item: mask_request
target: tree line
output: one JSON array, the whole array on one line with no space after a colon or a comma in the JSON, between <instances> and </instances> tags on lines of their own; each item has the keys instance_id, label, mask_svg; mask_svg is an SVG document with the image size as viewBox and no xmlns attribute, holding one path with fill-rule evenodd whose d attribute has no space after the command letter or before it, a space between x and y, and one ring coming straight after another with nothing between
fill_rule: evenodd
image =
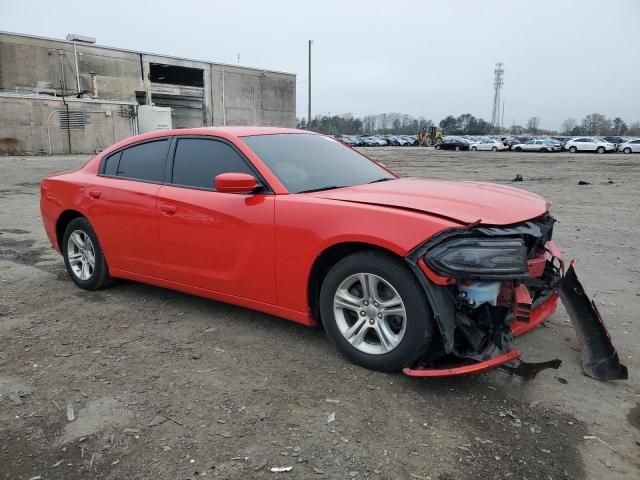
<instances>
[{"instance_id":1,"label":"tree line","mask_svg":"<svg viewBox=\"0 0 640 480\"><path fill-rule=\"evenodd\" d=\"M560 131L540 128L540 118L536 116L530 117L525 126L514 125L504 128L495 127L485 120L468 113L457 116L448 115L436 124L447 135L486 135L491 134L520 135L524 134L543 135L563 134L568 136L591 135L623 135L640 136L640 122L635 122L629 125L619 117L609 118L599 113L593 113L585 116L581 121L571 118L564 121ZM425 131L436 125L432 120L401 113L391 112L358 117L350 113L335 115L318 115L313 118L311 124L311 131L334 135L413 134ZM298 128L306 129L308 124L304 117L297 120Z\"/></svg>"}]
</instances>

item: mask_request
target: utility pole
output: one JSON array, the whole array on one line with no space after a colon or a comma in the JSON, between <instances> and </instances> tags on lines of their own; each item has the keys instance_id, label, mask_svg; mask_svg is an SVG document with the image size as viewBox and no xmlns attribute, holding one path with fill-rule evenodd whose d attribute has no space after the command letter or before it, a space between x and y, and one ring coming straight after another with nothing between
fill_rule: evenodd
<instances>
[{"instance_id":1,"label":"utility pole","mask_svg":"<svg viewBox=\"0 0 640 480\"><path fill-rule=\"evenodd\" d=\"M311 47L314 42L310 39L308 42L308 116L307 120L308 130L311 130Z\"/></svg>"},{"instance_id":2,"label":"utility pole","mask_svg":"<svg viewBox=\"0 0 640 480\"><path fill-rule=\"evenodd\" d=\"M501 126L502 130L504 127L504 121L505 99L503 99L502 108Z\"/></svg>"}]
</instances>

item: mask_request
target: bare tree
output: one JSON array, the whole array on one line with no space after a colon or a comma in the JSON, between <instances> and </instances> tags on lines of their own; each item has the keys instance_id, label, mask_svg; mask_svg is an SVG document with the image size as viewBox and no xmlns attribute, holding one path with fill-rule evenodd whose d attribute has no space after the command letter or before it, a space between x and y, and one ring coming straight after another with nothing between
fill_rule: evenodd
<instances>
[{"instance_id":1,"label":"bare tree","mask_svg":"<svg viewBox=\"0 0 640 480\"><path fill-rule=\"evenodd\" d=\"M562 129L562 133L565 135L570 135L573 130L578 124L576 119L574 118L568 118L563 122L561 127Z\"/></svg>"},{"instance_id":2,"label":"bare tree","mask_svg":"<svg viewBox=\"0 0 640 480\"><path fill-rule=\"evenodd\" d=\"M614 133L617 135L624 135L628 129L627 125L620 117L616 117L612 122Z\"/></svg>"},{"instance_id":3,"label":"bare tree","mask_svg":"<svg viewBox=\"0 0 640 480\"><path fill-rule=\"evenodd\" d=\"M527 122L527 130L534 134L538 133L539 121L539 117L534 116L534 117L529 118Z\"/></svg>"},{"instance_id":4,"label":"bare tree","mask_svg":"<svg viewBox=\"0 0 640 480\"><path fill-rule=\"evenodd\" d=\"M582 128L586 135L599 135L606 134L609 128L610 122L604 115L597 113L592 113L592 114L585 116L581 123Z\"/></svg>"}]
</instances>

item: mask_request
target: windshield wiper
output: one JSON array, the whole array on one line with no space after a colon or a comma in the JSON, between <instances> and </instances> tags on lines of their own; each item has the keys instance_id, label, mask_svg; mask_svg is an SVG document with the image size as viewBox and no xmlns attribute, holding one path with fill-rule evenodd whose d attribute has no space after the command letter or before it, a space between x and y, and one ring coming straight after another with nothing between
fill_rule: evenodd
<instances>
[{"instance_id":1,"label":"windshield wiper","mask_svg":"<svg viewBox=\"0 0 640 480\"><path fill-rule=\"evenodd\" d=\"M347 187L345 186L338 186L332 185L330 186L326 186L310 189L297 192L295 193L309 193L321 191L337 189Z\"/></svg>"},{"instance_id":2,"label":"windshield wiper","mask_svg":"<svg viewBox=\"0 0 640 480\"><path fill-rule=\"evenodd\" d=\"M387 177L383 177L385 178L381 178L368 182L368 184L370 184L377 183L387 181L394 180L397 178Z\"/></svg>"}]
</instances>

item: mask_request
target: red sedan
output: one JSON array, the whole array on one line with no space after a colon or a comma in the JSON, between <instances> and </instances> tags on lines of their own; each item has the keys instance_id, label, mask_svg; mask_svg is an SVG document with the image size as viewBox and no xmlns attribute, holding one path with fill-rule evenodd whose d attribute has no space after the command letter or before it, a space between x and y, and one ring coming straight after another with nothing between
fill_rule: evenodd
<instances>
[{"instance_id":1,"label":"red sedan","mask_svg":"<svg viewBox=\"0 0 640 480\"><path fill-rule=\"evenodd\" d=\"M377 370L429 376L477 371L502 364L516 372L536 371L510 349L514 335L531 329L553 313L559 294L575 309L576 325L598 340L584 360L585 372L595 377L620 378L624 373L611 344L597 313L576 293L579 285L569 272L563 277L564 265L551 240L554 220L548 213L549 203L536 195L510 187L484 183L440 181L398 177L381 164L328 137L304 131L277 128L233 127L166 131L129 138L105 150L76 171L47 177L41 185L41 210L45 229L54 248L62 254L70 278L81 288L93 290L108 286L115 277L135 280L252 308L310 326L321 324L338 349L354 363Z\"/></svg>"}]
</instances>

